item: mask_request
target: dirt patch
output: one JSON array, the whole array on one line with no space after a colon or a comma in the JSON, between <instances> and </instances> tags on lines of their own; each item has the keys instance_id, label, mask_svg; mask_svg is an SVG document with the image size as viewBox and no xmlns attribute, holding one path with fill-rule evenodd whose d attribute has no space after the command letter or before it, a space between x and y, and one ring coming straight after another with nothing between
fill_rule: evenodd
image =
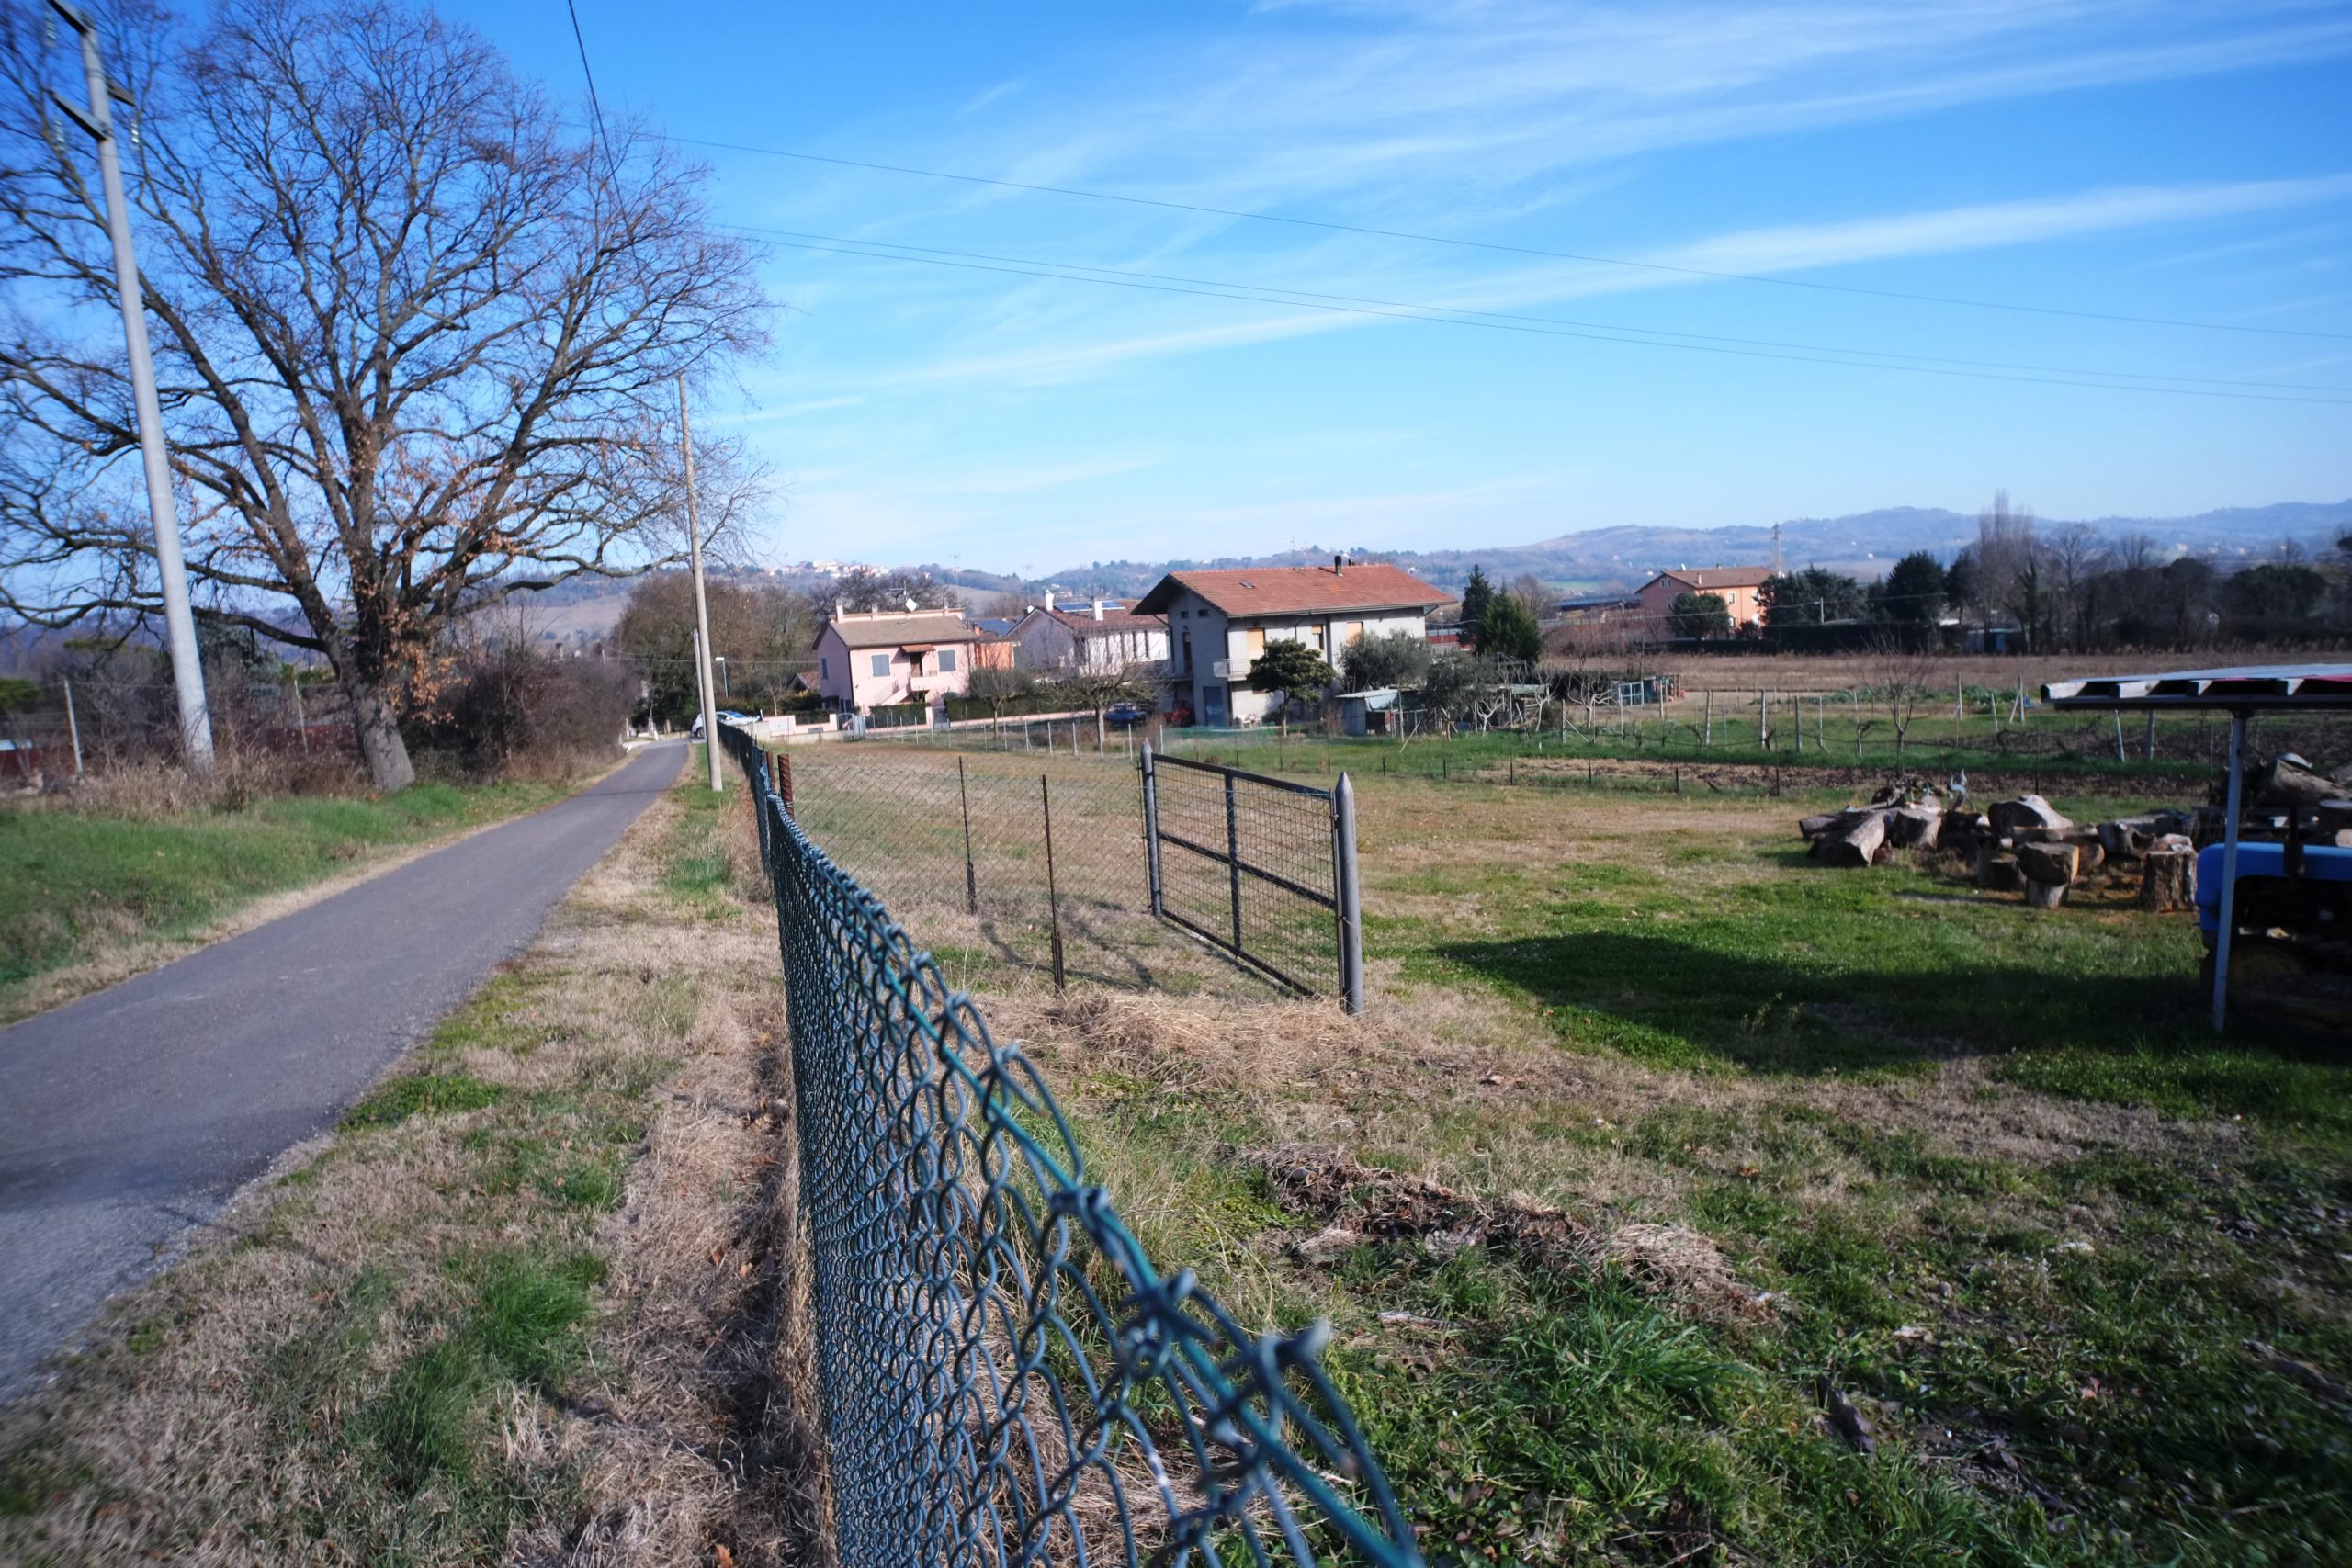
<instances>
[{"instance_id":1,"label":"dirt patch","mask_svg":"<svg viewBox=\"0 0 2352 1568\"><path fill-rule=\"evenodd\" d=\"M1240 1151L1238 1162L1263 1171L1280 1201L1317 1218L1350 1238L1414 1239L1442 1252L1477 1245L1511 1252L1531 1268L1588 1272L1612 1264L1645 1288L1710 1315L1767 1315L1769 1303L1737 1280L1711 1241L1687 1227L1641 1223L1600 1232L1561 1209L1517 1199L1486 1200L1426 1179L1363 1165L1321 1145ZM1305 1256L1329 1252L1332 1243L1308 1244Z\"/></svg>"}]
</instances>

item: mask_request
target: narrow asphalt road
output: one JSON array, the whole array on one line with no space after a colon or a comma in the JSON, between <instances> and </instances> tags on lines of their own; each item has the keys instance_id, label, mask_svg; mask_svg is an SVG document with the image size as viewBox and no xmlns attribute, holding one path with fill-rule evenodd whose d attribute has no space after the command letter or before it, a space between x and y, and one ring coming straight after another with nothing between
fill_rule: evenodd
<instances>
[{"instance_id":1,"label":"narrow asphalt road","mask_svg":"<svg viewBox=\"0 0 2352 1568\"><path fill-rule=\"evenodd\" d=\"M642 750L600 784L530 816L485 830L310 907L108 989L0 1032L0 1404L30 1388L43 1356L67 1343L110 1296L144 1274L286 1148L329 1125L356 1096L537 933L549 909L678 774L686 748L673 743Z\"/></svg>"}]
</instances>

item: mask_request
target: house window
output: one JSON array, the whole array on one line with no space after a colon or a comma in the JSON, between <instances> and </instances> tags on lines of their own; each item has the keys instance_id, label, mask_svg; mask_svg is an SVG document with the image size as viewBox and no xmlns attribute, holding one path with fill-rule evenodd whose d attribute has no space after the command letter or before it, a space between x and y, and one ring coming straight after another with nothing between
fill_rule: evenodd
<instances>
[{"instance_id":1,"label":"house window","mask_svg":"<svg viewBox=\"0 0 2352 1568\"><path fill-rule=\"evenodd\" d=\"M829 657L820 657L820 680L830 680L830 661Z\"/></svg>"},{"instance_id":2,"label":"house window","mask_svg":"<svg viewBox=\"0 0 2352 1568\"><path fill-rule=\"evenodd\" d=\"M887 677L890 672L890 656L886 653L877 653L871 657L871 673L876 677Z\"/></svg>"},{"instance_id":3,"label":"house window","mask_svg":"<svg viewBox=\"0 0 2352 1568\"><path fill-rule=\"evenodd\" d=\"M1351 645L1363 635L1364 627L1363 621L1351 621L1340 624L1339 646L1343 649Z\"/></svg>"},{"instance_id":4,"label":"house window","mask_svg":"<svg viewBox=\"0 0 2352 1568\"><path fill-rule=\"evenodd\" d=\"M956 672L956 654L953 649L941 649L938 653L938 671L943 674Z\"/></svg>"},{"instance_id":5,"label":"house window","mask_svg":"<svg viewBox=\"0 0 2352 1568\"><path fill-rule=\"evenodd\" d=\"M1251 627L1246 631L1246 652L1252 659L1263 653L1266 643L1266 630L1261 627Z\"/></svg>"}]
</instances>

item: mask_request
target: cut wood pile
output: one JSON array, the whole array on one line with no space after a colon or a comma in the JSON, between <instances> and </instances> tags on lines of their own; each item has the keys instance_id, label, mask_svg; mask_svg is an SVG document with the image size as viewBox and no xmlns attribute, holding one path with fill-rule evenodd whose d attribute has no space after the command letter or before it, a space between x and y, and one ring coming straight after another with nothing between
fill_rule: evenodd
<instances>
[{"instance_id":1,"label":"cut wood pile","mask_svg":"<svg viewBox=\"0 0 2352 1568\"><path fill-rule=\"evenodd\" d=\"M1857 867L1886 863L1907 848L1936 852L1964 861L1978 888L2017 895L2030 907L2053 908L2095 875L2110 885L2136 875L2138 907L2157 913L2193 908L2192 868L2197 850L2223 840L2227 807L2218 803L2182 809L2158 809L2094 824L2076 824L2033 793L1994 802L1981 813L1965 809L1964 774L1949 796L1936 787L1898 779L1878 791L1868 804L1802 818L1797 826L1812 857L1827 864ZM2352 764L2324 773L2300 756L2290 753L2247 767L2240 836L2248 842L2290 838L2311 846L2352 847Z\"/></svg>"},{"instance_id":2,"label":"cut wood pile","mask_svg":"<svg viewBox=\"0 0 2352 1568\"><path fill-rule=\"evenodd\" d=\"M2291 836L2309 846L2352 847L2352 763L2324 773L2291 751L2271 760L2250 762L2245 774L2241 839L2247 841L2280 840ZM2215 784L2211 803L2199 808L2189 831L2199 848L2223 840L2226 813L2221 784Z\"/></svg>"},{"instance_id":3,"label":"cut wood pile","mask_svg":"<svg viewBox=\"0 0 2352 1568\"><path fill-rule=\"evenodd\" d=\"M2102 871L2111 879L2138 864L2142 907L2158 910L2190 908L2191 813L2164 809L2092 825L2075 824L2036 794L1996 801L1982 813L1948 807L1940 792L1896 784L1882 790L1866 805L1803 818L1797 826L1814 858L1833 865L1860 866L1885 863L1905 849L1932 850L1964 861L1979 888L2019 895L2029 907L2057 908L2072 890Z\"/></svg>"}]
</instances>

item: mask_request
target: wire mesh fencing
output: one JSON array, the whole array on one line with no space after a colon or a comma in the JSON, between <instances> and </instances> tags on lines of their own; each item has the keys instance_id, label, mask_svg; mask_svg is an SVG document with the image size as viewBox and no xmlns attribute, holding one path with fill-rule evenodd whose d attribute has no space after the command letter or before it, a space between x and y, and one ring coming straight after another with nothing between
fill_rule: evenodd
<instances>
[{"instance_id":1,"label":"wire mesh fencing","mask_svg":"<svg viewBox=\"0 0 2352 1568\"><path fill-rule=\"evenodd\" d=\"M1088 1563L1419 1563L1411 1530L1321 1361L1330 1331L1321 1323L1290 1335L1245 1330L1188 1271L1161 1274L1087 1171L1069 1128L1039 1075L1016 1046L1002 1045L877 898L820 849L772 788L763 756L747 737L727 729L722 739L746 772L777 908L788 1009L817 1353L839 1558L848 1568Z\"/></svg>"},{"instance_id":2,"label":"wire mesh fencing","mask_svg":"<svg viewBox=\"0 0 2352 1568\"><path fill-rule=\"evenodd\" d=\"M836 743L794 749L789 757L795 811L804 831L888 903L960 977L969 980L984 967L1012 968L1130 987L1216 979L1182 941L1153 929L1137 774L1120 762L1007 757Z\"/></svg>"}]
</instances>

